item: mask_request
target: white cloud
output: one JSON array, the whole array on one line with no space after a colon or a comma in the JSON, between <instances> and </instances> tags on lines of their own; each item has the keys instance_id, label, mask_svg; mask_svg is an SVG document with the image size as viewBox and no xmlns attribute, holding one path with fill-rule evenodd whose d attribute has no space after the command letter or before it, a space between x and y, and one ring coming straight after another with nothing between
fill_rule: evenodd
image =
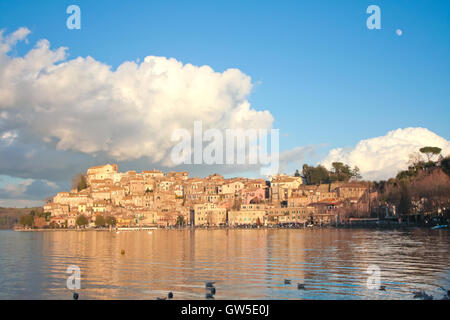
<instances>
[{"instance_id":1,"label":"white cloud","mask_svg":"<svg viewBox=\"0 0 450 320\"><path fill-rule=\"evenodd\" d=\"M32 179L26 179L16 184L10 183L12 184L7 184L2 191L12 198L16 197L21 196L26 192L28 187L32 184L34 180Z\"/></svg>"},{"instance_id":2,"label":"white cloud","mask_svg":"<svg viewBox=\"0 0 450 320\"><path fill-rule=\"evenodd\" d=\"M96 156L105 156L118 161L132 160L147 157L150 163L167 165L171 148L177 143L170 140L173 129L180 128L193 129L194 120L202 120L205 128L262 128L270 129L274 118L269 112L252 109L247 99L252 87L251 78L237 69L229 69L221 73L207 66L196 66L182 63L172 58L148 56L141 63L124 62L115 71L105 64L90 57L67 60L67 48L50 49L48 40L40 40L35 47L22 57L11 57L7 54L19 40L24 40L29 32L25 27L6 37L0 34L0 130L17 133L17 139L24 142L52 146L58 150L69 150Z\"/></svg>"},{"instance_id":3,"label":"white cloud","mask_svg":"<svg viewBox=\"0 0 450 320\"><path fill-rule=\"evenodd\" d=\"M22 200L26 199L31 200L41 200L60 191L61 187L55 183L44 179L34 180L36 179L22 179L8 176L0 175L0 200Z\"/></svg>"},{"instance_id":4,"label":"white cloud","mask_svg":"<svg viewBox=\"0 0 450 320\"><path fill-rule=\"evenodd\" d=\"M339 148L331 150L326 158L321 163L330 168L333 161L343 162L353 166L358 166L364 178L374 180L387 179L391 177L395 177L398 171L407 169L409 157L409 155L417 151L424 146L428 146L441 147L443 156L450 153L450 142L425 128L411 128L399 129L388 132L385 136L362 140L353 148Z\"/></svg>"},{"instance_id":5,"label":"white cloud","mask_svg":"<svg viewBox=\"0 0 450 320\"><path fill-rule=\"evenodd\" d=\"M283 172L288 169L288 165L291 164L295 164L295 167L298 168L307 156L311 156L315 151L315 147L313 146L304 146L300 147L296 147L285 151L280 154L280 173L284 173Z\"/></svg>"},{"instance_id":6,"label":"white cloud","mask_svg":"<svg viewBox=\"0 0 450 320\"><path fill-rule=\"evenodd\" d=\"M10 34L5 37L3 36L4 30L0 30L0 54L3 54L9 52L16 44L19 41L25 40L27 36L30 32L30 30L24 27L22 27Z\"/></svg>"},{"instance_id":7,"label":"white cloud","mask_svg":"<svg viewBox=\"0 0 450 320\"><path fill-rule=\"evenodd\" d=\"M4 143L6 146L10 146L16 139L17 137L17 133L13 131L7 131L0 134L0 142Z\"/></svg>"}]
</instances>

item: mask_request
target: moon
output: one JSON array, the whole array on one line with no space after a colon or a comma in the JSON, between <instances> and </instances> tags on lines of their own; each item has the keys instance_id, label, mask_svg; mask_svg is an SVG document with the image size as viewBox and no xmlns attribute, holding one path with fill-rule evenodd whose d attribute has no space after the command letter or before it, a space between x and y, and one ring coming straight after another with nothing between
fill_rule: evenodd
<instances>
[{"instance_id":1,"label":"moon","mask_svg":"<svg viewBox=\"0 0 450 320\"><path fill-rule=\"evenodd\" d=\"M397 35L400 36L402 35L402 30L401 29L397 29L396 32Z\"/></svg>"}]
</instances>

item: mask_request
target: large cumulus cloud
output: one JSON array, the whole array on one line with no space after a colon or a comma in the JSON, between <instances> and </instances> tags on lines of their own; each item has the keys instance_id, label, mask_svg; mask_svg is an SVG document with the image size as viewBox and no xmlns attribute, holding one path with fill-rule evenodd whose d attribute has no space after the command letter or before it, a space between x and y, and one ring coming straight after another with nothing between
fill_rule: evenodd
<instances>
[{"instance_id":1,"label":"large cumulus cloud","mask_svg":"<svg viewBox=\"0 0 450 320\"><path fill-rule=\"evenodd\" d=\"M360 141L354 148L340 148L332 149L327 156L321 163L328 167L331 167L331 163L337 161L343 162L360 168L362 174L365 179L377 180L386 179L393 177L401 170L405 170L408 166L408 162L411 154L418 152L421 147L428 146L440 147L444 156L450 154L450 142L425 128L402 128L388 132L385 136L377 137Z\"/></svg>"},{"instance_id":2,"label":"large cumulus cloud","mask_svg":"<svg viewBox=\"0 0 450 320\"><path fill-rule=\"evenodd\" d=\"M35 153L44 148L82 153L95 157L104 157L119 161L128 161L145 157L149 163L170 166L170 150L176 142L171 141L171 133L178 128L192 129L195 120L202 120L204 129L213 128L271 128L274 119L269 112L252 109L247 99L252 87L251 78L237 69L229 69L221 73L207 66L197 66L186 64L171 58L148 56L140 63L124 62L114 70L109 66L90 57L67 60L67 48L51 49L48 40L41 40L23 57L14 57L9 54L18 41L24 40L29 32L25 27L9 35L0 34L0 135L9 147L14 139L20 145L36 145Z\"/></svg>"}]
</instances>

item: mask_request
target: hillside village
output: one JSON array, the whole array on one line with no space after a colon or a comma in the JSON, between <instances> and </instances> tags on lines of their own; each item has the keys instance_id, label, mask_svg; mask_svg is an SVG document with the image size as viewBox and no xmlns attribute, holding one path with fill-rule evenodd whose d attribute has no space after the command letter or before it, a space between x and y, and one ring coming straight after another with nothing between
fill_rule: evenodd
<instances>
[{"instance_id":1,"label":"hillside village","mask_svg":"<svg viewBox=\"0 0 450 320\"><path fill-rule=\"evenodd\" d=\"M267 181L260 179L234 178L226 179L217 173L204 178L190 178L187 172L165 172L153 170L119 172L117 164L107 164L89 168L83 177L84 185L69 192L60 192L44 205L43 210L49 215L48 224L54 227L74 228L80 225L79 217L84 215L87 226L95 226L95 222L98 217L114 217L114 225L121 227L151 226L164 227L189 225L198 227L211 226L261 226L285 224L332 224L343 218L339 210L347 202L362 207L367 200L368 186L360 182L340 182L316 185L305 185L303 178L298 176L278 175Z\"/></svg>"}]
</instances>

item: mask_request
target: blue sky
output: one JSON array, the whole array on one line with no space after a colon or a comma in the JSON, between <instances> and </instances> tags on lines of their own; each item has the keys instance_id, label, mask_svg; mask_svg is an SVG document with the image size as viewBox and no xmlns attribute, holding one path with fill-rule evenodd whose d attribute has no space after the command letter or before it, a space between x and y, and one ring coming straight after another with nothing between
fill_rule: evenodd
<instances>
[{"instance_id":1,"label":"blue sky","mask_svg":"<svg viewBox=\"0 0 450 320\"><path fill-rule=\"evenodd\" d=\"M253 109L270 111L274 118L273 127L281 129L281 151L308 145L318 146L316 155L306 160L313 163L324 157L330 149L355 145L359 140L382 136L391 130L410 127L423 127L448 140L450 133L450 1L414 1L410 0L378 1L136 1L132 3L125 1L0 1L0 28L10 32L22 27L30 28L29 44L19 43L12 55L20 55L30 50L30 45L43 38L48 39L53 49L62 46L68 47L69 59L90 56L115 68L125 61L141 60L148 55L173 57L182 62L200 66L207 65L220 73L229 68L237 68L252 78L253 88L248 98ZM78 4L81 9L82 30L68 30L65 25L68 15L64 12L70 4ZM373 3L381 8L381 30L369 30L366 26L366 8ZM401 29L403 34L398 36L395 29Z\"/></svg>"}]
</instances>

